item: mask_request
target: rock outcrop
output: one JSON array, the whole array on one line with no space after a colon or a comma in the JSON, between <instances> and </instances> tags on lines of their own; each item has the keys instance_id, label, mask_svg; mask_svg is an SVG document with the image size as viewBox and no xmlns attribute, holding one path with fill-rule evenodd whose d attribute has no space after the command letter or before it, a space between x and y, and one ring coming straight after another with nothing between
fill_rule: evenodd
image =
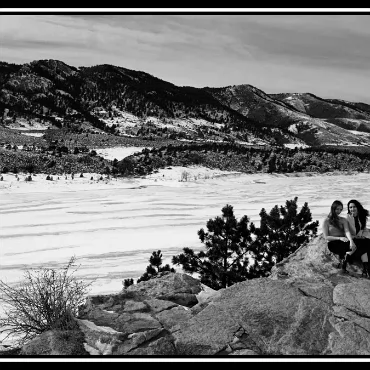
<instances>
[{"instance_id":1,"label":"rock outcrop","mask_svg":"<svg viewBox=\"0 0 370 370\"><path fill-rule=\"evenodd\" d=\"M292 356L347 356L370 355L370 280L361 277L359 264L349 265L347 275L334 266L338 263L336 257L329 252L322 236L318 236L309 244L301 248L274 267L269 277L245 281L215 292L187 274L175 273L165 273L158 277L129 287L114 295L90 296L81 310L78 318L79 334L46 332L22 348L20 355L63 355L162 356L224 356L228 355L257 356L285 355Z\"/></svg>"}]
</instances>

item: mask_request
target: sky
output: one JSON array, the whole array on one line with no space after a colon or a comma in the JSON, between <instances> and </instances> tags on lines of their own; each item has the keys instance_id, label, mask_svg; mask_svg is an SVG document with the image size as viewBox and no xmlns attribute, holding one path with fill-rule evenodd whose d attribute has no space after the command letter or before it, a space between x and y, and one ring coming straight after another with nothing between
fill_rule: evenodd
<instances>
[{"instance_id":1,"label":"sky","mask_svg":"<svg viewBox=\"0 0 370 370\"><path fill-rule=\"evenodd\" d=\"M62 15L56 10L51 14L34 13L22 14L0 14L0 61L19 64L41 59L57 59L75 67L102 64L110 64L138 71L142 71L179 86L208 87L222 87L249 83L267 93L293 92L302 93L309 92L323 98L334 98L370 104L370 7L368 12L356 14L336 12L316 14L291 14L287 13L263 14L244 13L230 14L226 12L215 14L200 13L196 14L173 13L169 14L124 14L120 13L108 14L94 12Z\"/></svg>"}]
</instances>

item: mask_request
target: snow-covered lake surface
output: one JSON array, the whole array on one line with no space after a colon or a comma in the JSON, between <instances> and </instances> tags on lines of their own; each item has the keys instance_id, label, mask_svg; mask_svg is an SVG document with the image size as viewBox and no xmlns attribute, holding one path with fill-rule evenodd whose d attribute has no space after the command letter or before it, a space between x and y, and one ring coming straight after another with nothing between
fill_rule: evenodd
<instances>
[{"instance_id":1,"label":"snow-covered lake surface","mask_svg":"<svg viewBox=\"0 0 370 370\"><path fill-rule=\"evenodd\" d=\"M233 205L237 219L246 214L258 225L260 209L264 207L268 212L275 205L284 205L286 200L298 197L299 209L306 201L315 219L321 221L328 213L332 202L336 199L342 200L345 205L352 198L357 199L370 209L370 174L336 175L331 174L299 177L273 174L231 174L194 167L165 169L145 178L97 181L97 177L90 181L90 173L81 178L47 181L44 175L35 176L33 182L17 181L12 173L4 175L4 181L0 182L0 279L10 284L21 281L25 269L44 267L63 267L72 256L76 256L79 267L76 276L92 283L91 294L117 292L122 289L122 281L126 278L138 278L145 272L151 252L161 249L165 263L171 263L172 256L181 253L183 247L203 248L196 231L205 227L207 220L221 214L221 208L227 204ZM188 172L188 181L179 181L184 170Z\"/></svg>"}]
</instances>

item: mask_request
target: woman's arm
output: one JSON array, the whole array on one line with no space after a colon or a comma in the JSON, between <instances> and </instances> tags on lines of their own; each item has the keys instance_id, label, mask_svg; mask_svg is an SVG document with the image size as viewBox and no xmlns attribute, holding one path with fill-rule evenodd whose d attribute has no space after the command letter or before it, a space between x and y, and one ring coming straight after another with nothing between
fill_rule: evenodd
<instances>
[{"instance_id":1,"label":"woman's arm","mask_svg":"<svg viewBox=\"0 0 370 370\"><path fill-rule=\"evenodd\" d=\"M349 214L347 214L346 217L347 223L348 221L348 227L350 232L352 236L352 237L356 237L356 233L355 222L353 216Z\"/></svg>"},{"instance_id":2,"label":"woman's arm","mask_svg":"<svg viewBox=\"0 0 370 370\"><path fill-rule=\"evenodd\" d=\"M350 243L351 251L350 255L351 254L354 253L357 247L356 246L353 239L349 228L349 224L347 219L343 219L344 229L345 234Z\"/></svg>"},{"instance_id":3,"label":"woman's arm","mask_svg":"<svg viewBox=\"0 0 370 370\"><path fill-rule=\"evenodd\" d=\"M322 229L323 231L323 235L327 242L328 241L334 241L339 240L345 242L349 241L348 240L347 237L343 236L333 236L329 235L329 226L327 218L326 220L324 220Z\"/></svg>"}]
</instances>

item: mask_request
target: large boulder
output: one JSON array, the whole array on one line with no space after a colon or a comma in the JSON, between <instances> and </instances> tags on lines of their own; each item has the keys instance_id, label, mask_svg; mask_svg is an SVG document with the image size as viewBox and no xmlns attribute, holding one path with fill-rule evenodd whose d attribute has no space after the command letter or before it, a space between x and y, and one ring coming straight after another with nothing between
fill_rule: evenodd
<instances>
[{"instance_id":1,"label":"large boulder","mask_svg":"<svg viewBox=\"0 0 370 370\"><path fill-rule=\"evenodd\" d=\"M76 329L77 330L67 330L63 331L57 330L53 330L47 331L41 334L34 339L23 346L19 354L19 355L34 356L42 355L61 356L88 356L89 354L84 347L84 335L80 330Z\"/></svg>"},{"instance_id":2,"label":"large boulder","mask_svg":"<svg viewBox=\"0 0 370 370\"><path fill-rule=\"evenodd\" d=\"M221 295L194 317L183 327L178 331L173 333L177 350L180 355L204 355L227 354L240 349L251 350L260 355L313 355L324 354L327 347L328 336L334 330L330 320L332 303L306 295L300 288L288 282L283 282L266 279L254 279L249 281L242 282L222 291ZM323 288L322 284L315 287Z\"/></svg>"},{"instance_id":3,"label":"large boulder","mask_svg":"<svg viewBox=\"0 0 370 370\"><path fill-rule=\"evenodd\" d=\"M164 300L176 303L180 305L187 306L189 307L194 305L199 302L196 296L204 290L200 281L186 274L166 273L160 275L160 278L156 278L144 281L139 284L132 285L127 288L126 292L136 295L140 295L147 298L155 298L160 300Z\"/></svg>"},{"instance_id":4,"label":"large boulder","mask_svg":"<svg viewBox=\"0 0 370 370\"><path fill-rule=\"evenodd\" d=\"M285 355L308 356L337 355L342 356L370 355L370 280L361 278L358 262L348 266L349 274L344 274L337 266L337 258L329 252L324 238L320 235L307 245L302 247L273 268L270 277L248 280L217 291L205 286L198 280L186 274L168 272L156 278L133 285L116 294L89 297L79 313L78 324L84 340L79 340L77 352L81 350L81 344L89 355L148 356L257 356ZM73 352L71 341L64 351L44 347L38 338L22 349L22 354L65 354ZM44 342L58 343L51 334L44 333Z\"/></svg>"},{"instance_id":5,"label":"large boulder","mask_svg":"<svg viewBox=\"0 0 370 370\"><path fill-rule=\"evenodd\" d=\"M85 305L80 308L79 320L80 328L85 334L86 343L85 347L90 354L97 355L109 354L114 355L173 355L177 353L173 343L174 339L171 334L171 329L186 323L193 316L189 308L199 303L197 295L201 296L201 301L206 301L215 291L205 286L198 280L186 274L166 272L155 278L129 287L117 294L92 296L88 298Z\"/></svg>"}]
</instances>

